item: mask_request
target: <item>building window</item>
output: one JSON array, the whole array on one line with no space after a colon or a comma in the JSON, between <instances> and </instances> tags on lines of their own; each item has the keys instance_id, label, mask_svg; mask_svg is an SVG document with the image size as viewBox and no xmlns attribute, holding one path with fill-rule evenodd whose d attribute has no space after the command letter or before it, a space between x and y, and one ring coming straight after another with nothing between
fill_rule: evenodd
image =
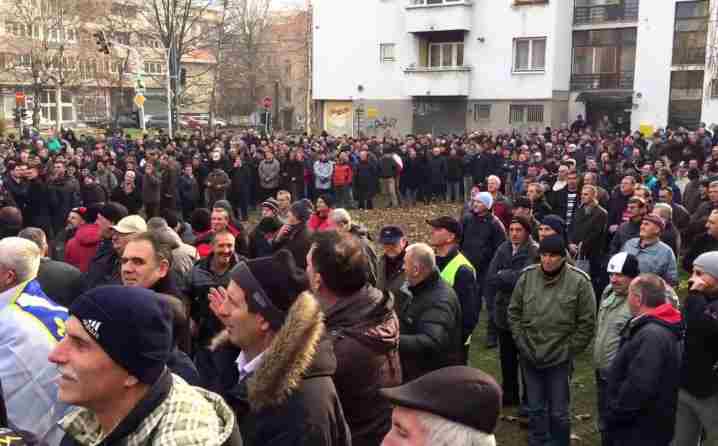
<instances>
[{"instance_id":1,"label":"building window","mask_svg":"<svg viewBox=\"0 0 718 446\"><path fill-rule=\"evenodd\" d=\"M633 77L635 64L636 46L636 28L625 28L574 32L574 39L572 77L572 90L600 89L629 89L633 87Z\"/></svg>"},{"instance_id":2,"label":"building window","mask_svg":"<svg viewBox=\"0 0 718 446\"><path fill-rule=\"evenodd\" d=\"M490 120L491 108L491 104L474 104L473 113L474 121L486 121Z\"/></svg>"},{"instance_id":3,"label":"building window","mask_svg":"<svg viewBox=\"0 0 718 446\"><path fill-rule=\"evenodd\" d=\"M544 105L515 105L511 104L510 109L509 124L543 123L544 117Z\"/></svg>"},{"instance_id":4,"label":"building window","mask_svg":"<svg viewBox=\"0 0 718 446\"><path fill-rule=\"evenodd\" d=\"M164 64L161 62L145 62L144 65L144 69L147 74L162 74L165 72L164 68Z\"/></svg>"},{"instance_id":5,"label":"building window","mask_svg":"<svg viewBox=\"0 0 718 446\"><path fill-rule=\"evenodd\" d=\"M546 38L522 38L514 40L514 72L532 72L545 70L546 46Z\"/></svg>"},{"instance_id":6,"label":"building window","mask_svg":"<svg viewBox=\"0 0 718 446\"><path fill-rule=\"evenodd\" d=\"M714 98L718 97L718 79L713 79L711 82L710 96L713 98Z\"/></svg>"},{"instance_id":7,"label":"building window","mask_svg":"<svg viewBox=\"0 0 718 446\"><path fill-rule=\"evenodd\" d=\"M671 83L670 100L701 100L703 91L703 86L704 72L701 70L696 70L694 71L673 71L671 77Z\"/></svg>"},{"instance_id":8,"label":"building window","mask_svg":"<svg viewBox=\"0 0 718 446\"><path fill-rule=\"evenodd\" d=\"M381 43L380 46L380 62L389 62L395 60L395 43Z\"/></svg>"},{"instance_id":9,"label":"building window","mask_svg":"<svg viewBox=\"0 0 718 446\"><path fill-rule=\"evenodd\" d=\"M442 67L458 67L463 66L464 52L464 46L463 42L449 42L445 43L429 43L429 67L437 68Z\"/></svg>"},{"instance_id":10,"label":"building window","mask_svg":"<svg viewBox=\"0 0 718 446\"><path fill-rule=\"evenodd\" d=\"M29 54L20 54L22 55L17 55L16 60L16 66L26 68L30 68L32 65L32 56Z\"/></svg>"},{"instance_id":11,"label":"building window","mask_svg":"<svg viewBox=\"0 0 718 446\"><path fill-rule=\"evenodd\" d=\"M674 30L673 61L673 65L705 65L706 47L708 37L709 1L692 1L690 2L680 2L676 3L676 9Z\"/></svg>"}]
</instances>

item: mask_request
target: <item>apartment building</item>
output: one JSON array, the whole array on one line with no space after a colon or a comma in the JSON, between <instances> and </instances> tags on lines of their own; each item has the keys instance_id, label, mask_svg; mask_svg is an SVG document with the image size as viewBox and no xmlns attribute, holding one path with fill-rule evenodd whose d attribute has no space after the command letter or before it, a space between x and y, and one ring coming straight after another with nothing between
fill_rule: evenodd
<instances>
[{"instance_id":1,"label":"apartment building","mask_svg":"<svg viewBox=\"0 0 718 446\"><path fill-rule=\"evenodd\" d=\"M319 0L314 2L314 103L321 127L334 134L435 133L461 132L487 128L523 128L570 123L579 113L595 124L606 115L617 128L648 131L669 125L695 128L701 121L718 124L718 34L715 27L718 16L716 1L700 0L453 0Z\"/></svg>"},{"instance_id":2,"label":"apartment building","mask_svg":"<svg viewBox=\"0 0 718 446\"><path fill-rule=\"evenodd\" d=\"M29 0L23 3L12 0L0 0L0 11L5 12L0 20L0 117L11 118L15 105L15 92L23 92L26 97L26 107L31 110L36 102L40 103L41 123L48 124L57 121L57 79L62 81L60 101L62 123L90 122L107 119L111 114L132 111L138 76L141 72L146 95L145 110L148 114L166 112L166 51L162 43L154 37L142 8L146 7L141 0L102 0L92 3L93 8L82 7L86 3L63 0ZM182 57L181 64L190 80L181 97L180 111L208 111L208 93L212 78L213 55L199 46ZM193 24L192 35L207 35L216 15L214 10L209 9ZM109 55L100 52L94 34L102 30L113 45ZM33 85L43 85L39 92ZM44 79L34 83L33 78Z\"/></svg>"}]
</instances>

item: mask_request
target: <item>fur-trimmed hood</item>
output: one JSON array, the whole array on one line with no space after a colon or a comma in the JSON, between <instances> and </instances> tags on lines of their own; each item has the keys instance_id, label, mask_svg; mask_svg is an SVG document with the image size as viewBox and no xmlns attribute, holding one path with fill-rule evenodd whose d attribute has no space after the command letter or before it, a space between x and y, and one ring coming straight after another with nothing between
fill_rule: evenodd
<instances>
[{"instance_id":1,"label":"fur-trimmed hood","mask_svg":"<svg viewBox=\"0 0 718 446\"><path fill-rule=\"evenodd\" d=\"M281 405L300 385L302 380L319 376L332 376L336 369L336 361L329 340L321 341L325 332L324 317L318 302L310 292L302 292L290 309L283 325L264 354L264 359L259 367L247 381L248 400L253 413L268 407ZM230 342L226 329L213 340L211 349L216 349Z\"/></svg>"}]
</instances>

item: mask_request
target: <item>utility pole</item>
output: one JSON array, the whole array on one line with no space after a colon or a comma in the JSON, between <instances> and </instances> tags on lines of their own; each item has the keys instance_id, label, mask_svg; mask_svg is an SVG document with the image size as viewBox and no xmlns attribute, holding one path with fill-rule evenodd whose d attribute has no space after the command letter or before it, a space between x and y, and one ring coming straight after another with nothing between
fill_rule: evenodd
<instances>
[{"instance_id":1,"label":"utility pole","mask_svg":"<svg viewBox=\"0 0 718 446\"><path fill-rule=\"evenodd\" d=\"M306 30L307 34L306 39L306 53L307 87L305 121L305 131L308 135L312 135L312 125L313 119L312 115L313 105L313 26L313 13L311 0L306 0Z\"/></svg>"},{"instance_id":2,"label":"utility pole","mask_svg":"<svg viewBox=\"0 0 718 446\"><path fill-rule=\"evenodd\" d=\"M172 47L174 43L174 39L171 39L170 46L167 50L167 86L166 90L167 96L167 108L168 130L168 135L171 140L173 137L172 106L172 101L171 80L172 76L171 67Z\"/></svg>"}]
</instances>

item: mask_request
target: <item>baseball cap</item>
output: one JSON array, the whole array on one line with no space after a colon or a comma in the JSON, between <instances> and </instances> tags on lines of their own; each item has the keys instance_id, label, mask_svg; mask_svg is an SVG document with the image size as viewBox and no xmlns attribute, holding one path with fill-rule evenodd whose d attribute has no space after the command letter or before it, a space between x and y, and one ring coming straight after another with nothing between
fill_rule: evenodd
<instances>
[{"instance_id":1,"label":"baseball cap","mask_svg":"<svg viewBox=\"0 0 718 446\"><path fill-rule=\"evenodd\" d=\"M638 261L634 255L625 252L621 252L610 258L607 268L607 272L610 274L621 274L630 277L637 277L640 273Z\"/></svg>"},{"instance_id":2,"label":"baseball cap","mask_svg":"<svg viewBox=\"0 0 718 446\"><path fill-rule=\"evenodd\" d=\"M119 221L117 225L112 226L112 229L119 233L124 234L131 234L143 232L147 231L147 225L145 221L141 216L137 215L130 215L123 218Z\"/></svg>"},{"instance_id":3,"label":"baseball cap","mask_svg":"<svg viewBox=\"0 0 718 446\"><path fill-rule=\"evenodd\" d=\"M462 227L460 222L454 218L449 216L443 216L430 220L426 220L427 224L435 228L440 229L444 229L454 234L457 239L461 238L462 232Z\"/></svg>"},{"instance_id":4,"label":"baseball cap","mask_svg":"<svg viewBox=\"0 0 718 446\"><path fill-rule=\"evenodd\" d=\"M398 226L390 225L382 228L380 232L379 239L380 244L394 244L399 242L404 235L403 230Z\"/></svg>"}]
</instances>

